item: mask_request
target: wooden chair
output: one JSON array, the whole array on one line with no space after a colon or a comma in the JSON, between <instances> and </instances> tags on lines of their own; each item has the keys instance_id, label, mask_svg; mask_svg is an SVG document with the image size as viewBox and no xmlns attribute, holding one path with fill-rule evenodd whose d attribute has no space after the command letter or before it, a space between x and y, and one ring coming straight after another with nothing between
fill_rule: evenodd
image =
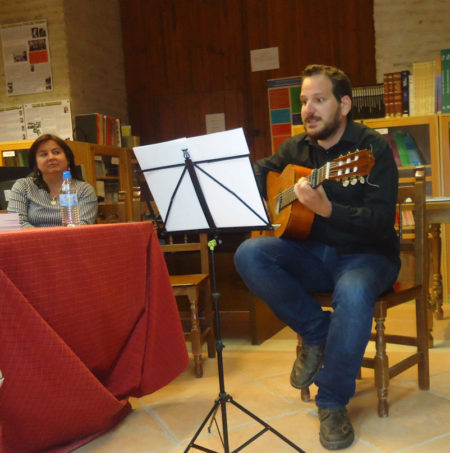
<instances>
[{"instance_id":1,"label":"wooden chair","mask_svg":"<svg viewBox=\"0 0 450 453\"><path fill-rule=\"evenodd\" d=\"M402 269L393 290L382 295L376 303L374 314L375 330L371 336L371 340L375 342L376 350L374 357L364 357L362 366L374 369L375 384L378 397L378 416L383 417L389 416L388 389L390 379L414 365L418 365L418 384L420 389L425 390L429 389L428 320L428 309L427 304L429 269L428 238L428 230L426 220L425 191L425 172L423 168L416 169L414 184L399 187L398 196L398 232L401 244ZM416 335L412 336L385 333L385 322L389 309L409 301L415 301ZM406 345L415 347L415 351L394 365L390 365L386 349L386 344ZM331 307L331 294L317 294L312 294L323 307ZM309 401L310 397L309 388L301 389L301 397L303 401ZM405 224L405 219L412 218L408 213L412 213L415 221ZM301 350L301 339L300 335L296 353ZM404 269L413 262L413 269Z\"/></svg>"},{"instance_id":2,"label":"wooden chair","mask_svg":"<svg viewBox=\"0 0 450 453\"><path fill-rule=\"evenodd\" d=\"M214 327L210 281L210 269L207 233L200 233L197 242L190 242L187 235L182 235L181 240L170 235L167 243L161 245L168 266L172 288L179 304L181 318L186 337L191 343L194 360L195 373L197 377L202 377L203 373L202 356L202 345L207 342L208 357L215 358L215 348ZM198 273L192 273L196 265L198 266ZM188 304L186 308L186 300L180 300L182 296L187 299Z\"/></svg>"},{"instance_id":3,"label":"wooden chair","mask_svg":"<svg viewBox=\"0 0 450 453\"><path fill-rule=\"evenodd\" d=\"M137 186L132 186L132 221L139 221L148 220L149 214L147 205L145 201L143 200L141 195L142 191L141 187Z\"/></svg>"}]
</instances>

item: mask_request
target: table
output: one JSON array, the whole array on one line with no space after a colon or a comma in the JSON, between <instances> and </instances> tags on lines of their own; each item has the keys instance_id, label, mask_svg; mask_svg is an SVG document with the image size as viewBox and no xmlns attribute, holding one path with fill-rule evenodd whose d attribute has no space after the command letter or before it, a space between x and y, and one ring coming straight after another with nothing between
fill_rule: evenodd
<instances>
[{"instance_id":1,"label":"table","mask_svg":"<svg viewBox=\"0 0 450 453\"><path fill-rule=\"evenodd\" d=\"M167 384L188 366L188 356L178 311L157 237L150 222L107 225L92 225L73 228L40 228L0 233L0 368L5 379L0 391L0 450L4 453L50 450L54 452L66 452L85 443L115 425L130 412L129 396L139 397L153 392Z\"/></svg>"},{"instance_id":2,"label":"table","mask_svg":"<svg viewBox=\"0 0 450 453\"><path fill-rule=\"evenodd\" d=\"M427 197L426 201L427 221L430 225L430 230L432 239L431 243L432 267L432 279L430 287L430 305L435 314L436 319L443 319L443 295L442 284L441 261L441 224L450 222L450 197Z\"/></svg>"}]
</instances>

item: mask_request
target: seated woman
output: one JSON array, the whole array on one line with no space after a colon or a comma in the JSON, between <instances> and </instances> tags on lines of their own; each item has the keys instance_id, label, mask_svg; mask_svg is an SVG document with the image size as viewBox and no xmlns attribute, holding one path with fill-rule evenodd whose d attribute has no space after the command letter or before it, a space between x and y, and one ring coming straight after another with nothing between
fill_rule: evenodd
<instances>
[{"instance_id":1,"label":"seated woman","mask_svg":"<svg viewBox=\"0 0 450 453\"><path fill-rule=\"evenodd\" d=\"M93 224L96 219L98 207L97 198L94 188L86 182L83 181L79 167L76 167L73 152L65 141L54 135L46 134L37 138L31 146L28 154L29 166L32 172L29 177L17 180L11 189L8 206L8 212L19 214L21 228L62 226L59 201L59 195L63 179L63 172L70 169L77 192L81 224Z\"/></svg>"}]
</instances>

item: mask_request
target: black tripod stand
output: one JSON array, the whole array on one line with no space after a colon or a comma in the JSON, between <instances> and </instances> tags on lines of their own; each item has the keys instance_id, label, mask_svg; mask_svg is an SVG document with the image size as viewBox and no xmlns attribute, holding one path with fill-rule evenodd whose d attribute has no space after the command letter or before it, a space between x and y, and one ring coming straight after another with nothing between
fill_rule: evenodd
<instances>
[{"instance_id":1,"label":"black tripod stand","mask_svg":"<svg viewBox=\"0 0 450 453\"><path fill-rule=\"evenodd\" d=\"M208 244L210 250L211 264L211 271L213 291L212 295L214 304L216 331L216 345L218 368L219 386L220 390L218 398L216 399L212 408L203 421L184 452L185 453L191 449L195 449L211 453L219 453L214 450L201 446L195 443L197 438L209 420L208 432L214 422L218 429L220 438L224 449L224 453L230 453L228 431L226 404L230 403L263 426L262 430L235 449L231 453L239 452L266 432L269 431L276 435L298 452L305 453L305 452L268 424L244 407L235 401L231 395L226 392L224 378L222 351L224 347L221 336L220 325L220 319L218 303L220 295L217 291L216 284L214 253L217 240L213 239ZM221 433L216 418L219 408L221 409L222 421L222 435Z\"/></svg>"}]
</instances>

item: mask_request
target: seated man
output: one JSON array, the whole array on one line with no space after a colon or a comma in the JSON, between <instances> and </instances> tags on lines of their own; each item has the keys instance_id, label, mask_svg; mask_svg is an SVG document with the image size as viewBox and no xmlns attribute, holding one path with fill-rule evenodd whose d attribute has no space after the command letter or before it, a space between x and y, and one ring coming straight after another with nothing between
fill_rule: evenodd
<instances>
[{"instance_id":1,"label":"seated man","mask_svg":"<svg viewBox=\"0 0 450 453\"><path fill-rule=\"evenodd\" d=\"M347 416L346 407L355 390L355 381L371 331L374 305L379 295L390 288L396 280L400 265L398 239L394 230L398 177L397 168L390 147L379 134L366 126L351 121L352 91L348 77L339 69L321 65L309 65L303 72L300 100L302 105L301 115L306 132L292 137L280 145L277 153L256 163L255 171L262 193L266 195L266 176L269 171L281 172L289 163L313 169L318 168L341 155L360 149L370 149L376 161L365 182L345 187L337 181L327 181L313 189L307 178L301 177L294 186L296 199L315 214L309 236L303 241L273 237L252 238L240 245L235 256L236 267L249 289L268 304L275 314L303 338L303 348L293 367L290 380L294 388L306 388L313 382L319 387L316 400L320 422L320 441L326 449L346 448L352 444L354 437L353 428ZM333 292L333 312L323 310L317 301L308 294L315 292Z\"/></svg>"}]
</instances>

